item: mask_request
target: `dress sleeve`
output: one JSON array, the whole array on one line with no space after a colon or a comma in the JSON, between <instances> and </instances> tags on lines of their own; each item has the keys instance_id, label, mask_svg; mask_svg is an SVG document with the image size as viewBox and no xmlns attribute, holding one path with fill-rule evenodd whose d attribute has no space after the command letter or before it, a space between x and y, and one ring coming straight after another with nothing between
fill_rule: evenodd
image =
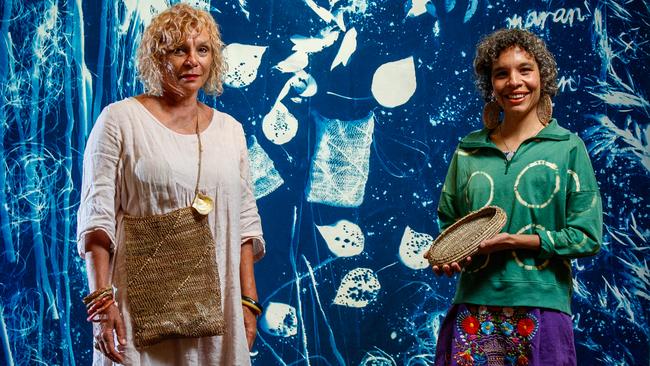
<instances>
[{"instance_id":1,"label":"dress sleeve","mask_svg":"<svg viewBox=\"0 0 650 366\"><path fill-rule=\"evenodd\" d=\"M262 230L261 221L256 204L256 201L252 190L247 147L245 136L242 127L239 128L240 162L239 160L240 170L241 200L240 227L241 245L249 240L253 240L253 253L255 262L259 261L265 254L265 243Z\"/></svg>"},{"instance_id":2,"label":"dress sleeve","mask_svg":"<svg viewBox=\"0 0 650 366\"><path fill-rule=\"evenodd\" d=\"M541 245L540 258L549 258L553 256L561 256L572 258L594 255L598 252L602 243L602 235L603 217L601 197L590 159L582 140L578 139L578 143L570 152L567 190L566 217L566 226L559 231L551 231L538 229L534 232L539 236Z\"/></svg>"},{"instance_id":3,"label":"dress sleeve","mask_svg":"<svg viewBox=\"0 0 650 366\"><path fill-rule=\"evenodd\" d=\"M438 215L438 224L440 232L441 232L460 218L462 217L459 211L457 203L457 195L458 153L458 149L456 149L449 166L447 174L442 189L437 211Z\"/></svg>"},{"instance_id":4,"label":"dress sleeve","mask_svg":"<svg viewBox=\"0 0 650 366\"><path fill-rule=\"evenodd\" d=\"M91 132L85 148L83 163L83 173L79 208L77 215L77 247L79 255L85 256L85 235L96 230L102 230L107 234L110 240L110 250L114 251L116 243L116 213L120 204L117 190L118 170L119 159L122 147L122 138L119 129L111 118L108 106L100 114Z\"/></svg>"}]
</instances>

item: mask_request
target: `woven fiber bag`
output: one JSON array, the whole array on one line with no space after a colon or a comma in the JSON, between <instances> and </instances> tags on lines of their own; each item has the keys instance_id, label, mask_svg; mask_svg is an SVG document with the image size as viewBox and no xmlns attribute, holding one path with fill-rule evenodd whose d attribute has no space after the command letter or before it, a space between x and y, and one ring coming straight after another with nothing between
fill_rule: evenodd
<instances>
[{"instance_id":1,"label":"woven fiber bag","mask_svg":"<svg viewBox=\"0 0 650 366\"><path fill-rule=\"evenodd\" d=\"M506 213L500 208L496 206L488 206L470 213L457 221L442 232L434 241L426 256L430 264L438 266L461 261L477 252L481 242L490 238L499 233L505 224L507 219Z\"/></svg>"},{"instance_id":2,"label":"woven fiber bag","mask_svg":"<svg viewBox=\"0 0 650 366\"><path fill-rule=\"evenodd\" d=\"M131 315L136 348L140 348L152 345L166 339L185 337L202 337L224 335L224 318L221 306L221 295L216 261L215 244L207 220L208 215L201 215L191 206L160 215L140 217L125 216L123 220L126 239L127 296Z\"/></svg>"}]
</instances>

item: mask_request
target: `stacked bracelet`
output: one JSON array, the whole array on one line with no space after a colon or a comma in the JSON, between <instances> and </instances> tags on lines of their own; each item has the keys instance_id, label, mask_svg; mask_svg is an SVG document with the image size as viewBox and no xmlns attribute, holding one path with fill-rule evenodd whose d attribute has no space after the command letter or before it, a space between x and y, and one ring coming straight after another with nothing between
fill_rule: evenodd
<instances>
[{"instance_id":1,"label":"stacked bracelet","mask_svg":"<svg viewBox=\"0 0 650 366\"><path fill-rule=\"evenodd\" d=\"M108 286L103 288L95 290L90 294L83 298L82 302L86 305L88 316L86 321L92 321L96 322L101 320L101 316L111 305L115 304L113 290L112 286Z\"/></svg>"},{"instance_id":2,"label":"stacked bracelet","mask_svg":"<svg viewBox=\"0 0 650 366\"><path fill-rule=\"evenodd\" d=\"M253 312L256 317L259 317L263 312L263 306L258 302L249 297L241 295L242 303L242 305L247 307Z\"/></svg>"},{"instance_id":3,"label":"stacked bracelet","mask_svg":"<svg viewBox=\"0 0 650 366\"><path fill-rule=\"evenodd\" d=\"M103 298L108 296L112 297L113 295L113 291L112 286L109 286L102 288L94 291L85 297L82 300L84 304L88 307L90 307L92 303L96 302Z\"/></svg>"}]
</instances>

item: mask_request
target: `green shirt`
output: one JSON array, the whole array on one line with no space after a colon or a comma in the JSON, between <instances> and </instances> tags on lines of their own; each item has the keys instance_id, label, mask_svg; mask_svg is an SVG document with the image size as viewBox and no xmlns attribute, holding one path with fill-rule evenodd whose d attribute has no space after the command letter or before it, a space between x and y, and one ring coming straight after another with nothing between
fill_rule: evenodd
<instances>
[{"instance_id":1,"label":"green shirt","mask_svg":"<svg viewBox=\"0 0 650 366\"><path fill-rule=\"evenodd\" d=\"M570 259L598 253L602 240L602 206L600 194L588 154L581 139L552 120L547 126L534 137L523 142L511 160L507 161L504 155L489 138L489 130L485 129L471 133L461 141L452 159L442 191L438 209L439 227L443 230L464 215L488 205L499 206L507 213L508 219L502 231L513 234L537 234L541 242L540 251L520 250L505 250L486 255L476 255L460 275L454 302L499 306L524 306L548 308L570 313L572 282Z\"/></svg>"}]
</instances>

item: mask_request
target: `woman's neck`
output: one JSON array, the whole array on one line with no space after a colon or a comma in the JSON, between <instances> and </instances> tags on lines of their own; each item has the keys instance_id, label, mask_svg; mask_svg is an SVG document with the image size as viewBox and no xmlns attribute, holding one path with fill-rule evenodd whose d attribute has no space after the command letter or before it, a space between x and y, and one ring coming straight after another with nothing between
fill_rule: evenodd
<instances>
[{"instance_id":1,"label":"woman's neck","mask_svg":"<svg viewBox=\"0 0 650 366\"><path fill-rule=\"evenodd\" d=\"M185 96L167 92L163 92L162 96L156 97L156 98L161 107L162 108L173 113L183 113L183 111L193 111L195 112L198 105L198 98L196 93L192 95Z\"/></svg>"},{"instance_id":2,"label":"woman's neck","mask_svg":"<svg viewBox=\"0 0 650 366\"><path fill-rule=\"evenodd\" d=\"M518 116L506 115L503 122L491 133L490 137L497 147L506 153L506 157L509 161L513 154L525 140L535 136L544 126L539 120L536 114L524 116Z\"/></svg>"},{"instance_id":3,"label":"woman's neck","mask_svg":"<svg viewBox=\"0 0 650 366\"><path fill-rule=\"evenodd\" d=\"M499 127L499 132L504 139L512 140L518 145L526 139L536 135L544 126L539 120L536 113L527 113L529 114L519 116L505 115L504 120Z\"/></svg>"},{"instance_id":4,"label":"woman's neck","mask_svg":"<svg viewBox=\"0 0 650 366\"><path fill-rule=\"evenodd\" d=\"M164 94L161 96L141 95L138 98L159 121L169 128L179 133L188 134L195 133L197 128L197 117L199 120L199 130L203 130L209 122L209 119L202 115L202 108L195 95L193 96L181 98L172 96L168 94Z\"/></svg>"}]
</instances>

